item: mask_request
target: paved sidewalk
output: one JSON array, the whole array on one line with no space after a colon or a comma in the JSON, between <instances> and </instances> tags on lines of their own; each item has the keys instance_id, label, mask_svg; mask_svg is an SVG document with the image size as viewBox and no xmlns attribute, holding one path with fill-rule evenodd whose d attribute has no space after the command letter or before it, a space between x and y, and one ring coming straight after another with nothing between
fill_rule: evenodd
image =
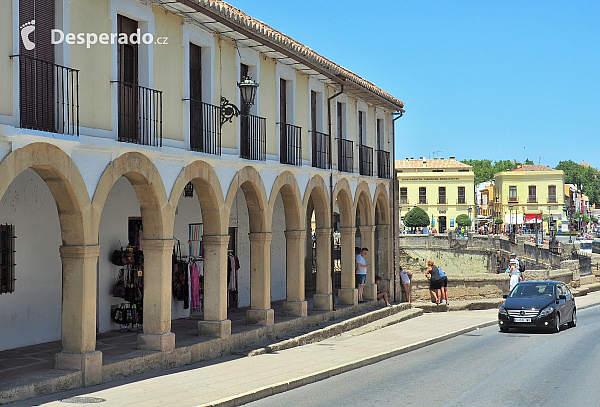
<instances>
[{"instance_id":1,"label":"paved sidewalk","mask_svg":"<svg viewBox=\"0 0 600 407\"><path fill-rule=\"evenodd\" d=\"M392 325L371 331L368 325L320 342L272 353L268 353L252 357L227 357L154 376L143 375L136 378L32 399L13 405L65 406L65 402L59 401L69 397L103 398L102 406L229 406L239 405L310 383L417 349L470 331L478 328L496 324L497 309L488 310L430 313ZM600 292L594 292L576 299L577 308L581 309L600 304Z\"/></svg>"}]
</instances>

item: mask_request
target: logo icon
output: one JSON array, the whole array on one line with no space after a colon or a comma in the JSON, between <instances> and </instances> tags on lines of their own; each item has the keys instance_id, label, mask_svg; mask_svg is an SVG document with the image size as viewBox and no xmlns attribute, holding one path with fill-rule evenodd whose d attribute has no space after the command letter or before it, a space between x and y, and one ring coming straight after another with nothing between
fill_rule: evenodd
<instances>
[{"instance_id":1,"label":"logo icon","mask_svg":"<svg viewBox=\"0 0 600 407\"><path fill-rule=\"evenodd\" d=\"M21 37L25 49L29 51L35 48L35 43L29 39L29 35L35 31L35 20L31 20L31 21L24 24L20 27Z\"/></svg>"}]
</instances>

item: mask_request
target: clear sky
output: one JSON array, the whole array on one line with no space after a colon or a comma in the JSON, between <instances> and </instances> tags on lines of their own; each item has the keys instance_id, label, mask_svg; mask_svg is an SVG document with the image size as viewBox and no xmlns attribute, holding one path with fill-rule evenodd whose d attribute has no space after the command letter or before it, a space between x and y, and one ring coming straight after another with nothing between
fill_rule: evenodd
<instances>
[{"instance_id":1,"label":"clear sky","mask_svg":"<svg viewBox=\"0 0 600 407\"><path fill-rule=\"evenodd\" d=\"M228 0L230 4L286 34L340 65L369 80L405 103L406 115L396 122L396 157L444 157L530 160L554 167L562 160L585 161L600 170L600 1L451 1L303 0Z\"/></svg>"}]
</instances>

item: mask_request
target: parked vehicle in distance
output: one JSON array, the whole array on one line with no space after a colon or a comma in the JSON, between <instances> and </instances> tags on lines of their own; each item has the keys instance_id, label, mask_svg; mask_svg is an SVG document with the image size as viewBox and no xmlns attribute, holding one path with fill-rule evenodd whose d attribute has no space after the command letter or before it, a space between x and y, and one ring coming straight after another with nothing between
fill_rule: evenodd
<instances>
[{"instance_id":1,"label":"parked vehicle in distance","mask_svg":"<svg viewBox=\"0 0 600 407\"><path fill-rule=\"evenodd\" d=\"M506 301L500 306L498 316L498 323L501 332L508 332L510 328L538 328L547 329L553 332L558 333L562 324L569 322L569 327L575 327L577 321L575 300L569 288L565 283L557 281L525 281L517 284L509 295L505 295Z\"/></svg>"},{"instance_id":2,"label":"parked vehicle in distance","mask_svg":"<svg viewBox=\"0 0 600 407\"><path fill-rule=\"evenodd\" d=\"M579 250L584 252L591 253L592 253L592 246L593 240L589 239L581 238L577 238L576 242L580 243L579 244Z\"/></svg>"}]
</instances>

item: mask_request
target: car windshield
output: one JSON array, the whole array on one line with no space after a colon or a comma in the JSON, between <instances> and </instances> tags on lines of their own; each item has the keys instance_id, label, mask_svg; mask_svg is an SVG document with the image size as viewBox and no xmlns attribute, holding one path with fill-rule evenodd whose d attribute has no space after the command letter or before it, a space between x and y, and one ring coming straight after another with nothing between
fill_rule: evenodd
<instances>
[{"instance_id":1,"label":"car windshield","mask_svg":"<svg viewBox=\"0 0 600 407\"><path fill-rule=\"evenodd\" d=\"M553 298L554 294L555 286L543 283L542 283L540 284L518 284L513 290L510 294L509 298Z\"/></svg>"}]
</instances>

